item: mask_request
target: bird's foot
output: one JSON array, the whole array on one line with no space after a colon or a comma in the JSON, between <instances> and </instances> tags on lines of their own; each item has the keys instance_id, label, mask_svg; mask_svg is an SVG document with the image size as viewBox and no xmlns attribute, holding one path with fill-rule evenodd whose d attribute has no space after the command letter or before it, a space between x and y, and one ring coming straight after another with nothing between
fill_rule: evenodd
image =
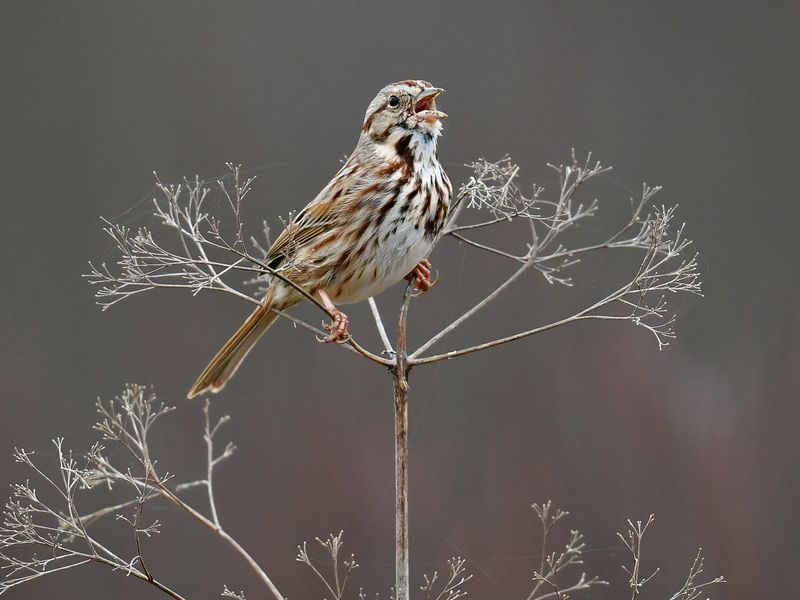
<instances>
[{"instance_id":1,"label":"bird's foot","mask_svg":"<svg viewBox=\"0 0 800 600\"><path fill-rule=\"evenodd\" d=\"M347 315L340 310L334 307L330 311L333 319L331 323L323 323L322 328L329 332L329 334L323 341L327 343L344 342L349 339L348 327L349 321Z\"/></svg>"},{"instance_id":2,"label":"bird's foot","mask_svg":"<svg viewBox=\"0 0 800 600\"><path fill-rule=\"evenodd\" d=\"M406 281L413 282L418 291L418 295L423 294L437 285L438 281L438 272L434 280L431 280L431 264L427 259L423 259L414 269L414 270L405 277Z\"/></svg>"}]
</instances>

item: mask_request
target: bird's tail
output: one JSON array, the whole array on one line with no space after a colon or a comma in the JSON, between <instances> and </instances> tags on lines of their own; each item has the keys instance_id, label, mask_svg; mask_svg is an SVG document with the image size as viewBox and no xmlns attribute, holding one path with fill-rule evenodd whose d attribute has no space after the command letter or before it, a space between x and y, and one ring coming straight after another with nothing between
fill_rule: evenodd
<instances>
[{"instance_id":1,"label":"bird's tail","mask_svg":"<svg viewBox=\"0 0 800 600\"><path fill-rule=\"evenodd\" d=\"M189 399L208 391L216 393L220 391L235 373L241 363L254 345L277 318L278 314L271 310L272 304L271 299L267 298L263 305L259 306L217 353L201 374L187 394Z\"/></svg>"}]
</instances>

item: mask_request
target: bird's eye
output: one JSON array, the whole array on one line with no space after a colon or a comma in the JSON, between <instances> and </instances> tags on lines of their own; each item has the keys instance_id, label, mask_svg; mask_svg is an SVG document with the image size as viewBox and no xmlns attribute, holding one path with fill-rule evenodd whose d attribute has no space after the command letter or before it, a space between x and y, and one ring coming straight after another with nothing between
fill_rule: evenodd
<instances>
[{"instance_id":1,"label":"bird's eye","mask_svg":"<svg viewBox=\"0 0 800 600\"><path fill-rule=\"evenodd\" d=\"M389 101L388 103L390 107L394 108L398 106L400 101L398 97L394 95L390 96Z\"/></svg>"}]
</instances>

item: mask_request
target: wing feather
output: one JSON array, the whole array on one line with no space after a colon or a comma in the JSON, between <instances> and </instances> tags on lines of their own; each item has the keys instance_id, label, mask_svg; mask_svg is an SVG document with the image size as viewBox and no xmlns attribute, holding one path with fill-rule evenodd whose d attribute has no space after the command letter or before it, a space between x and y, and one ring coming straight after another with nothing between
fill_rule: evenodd
<instances>
[{"instance_id":1,"label":"wing feather","mask_svg":"<svg viewBox=\"0 0 800 600\"><path fill-rule=\"evenodd\" d=\"M344 223L354 198L348 186L352 179L353 169L345 165L328 186L298 214L276 239L267 253L266 260L273 268L286 256L295 252L300 248L311 244L338 226Z\"/></svg>"}]
</instances>

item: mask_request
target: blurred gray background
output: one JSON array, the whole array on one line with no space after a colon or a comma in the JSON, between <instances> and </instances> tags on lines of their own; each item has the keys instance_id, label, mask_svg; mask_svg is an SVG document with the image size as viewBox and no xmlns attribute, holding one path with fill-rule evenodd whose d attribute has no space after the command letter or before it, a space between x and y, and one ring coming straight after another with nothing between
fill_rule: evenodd
<instances>
[{"instance_id":1,"label":"blurred gray background","mask_svg":"<svg viewBox=\"0 0 800 600\"><path fill-rule=\"evenodd\" d=\"M666 186L657 201L680 206L680 215L702 254L706 299L680 303L679 340L660 353L646 331L624 324L578 324L501 349L412 373L412 577L416 583L455 553L468 558L474 573L470 598L521 598L527 593L539 550L538 529L529 503L549 498L572 512L568 525L584 531L592 548L586 569L616 582L593 597L626 597L625 556L615 535L627 517L657 516L645 549L645 569L662 567L649 590L654 598L678 587L698 545L708 553L708 575L724 574L730 582L712 592L717 599L797 596L798 524L798 351L797 188L800 6L795 2L517 2L386 3L146 2L5 2L0 5L0 165L3 183L0 455L21 444L51 458L50 438L64 434L70 447L85 449L93 440L94 398L114 396L128 380L149 384L177 408L156 436L162 467L191 479L203 476L200 405L182 399L190 382L250 309L232 298L155 291L100 313L82 276L89 259L113 261L113 247L100 230L100 215L135 225L147 222L155 169L165 181L222 174L225 161L241 162L259 177L246 209L251 229L303 205L324 185L354 144L366 105L380 87L398 79L425 78L448 89L440 104L450 115L439 153L456 183L465 179L465 161L508 153L522 165L522 183L556 184L547 162L564 162L572 146L616 167L591 189L616 215L644 181ZM361 564L355 582L369 592L385 592L393 582L392 409L387 373L279 323L213 406L234 419L226 432L240 451L218 474L219 507L228 528L268 570L289 598L321 598L317 584L294 558L296 543L340 529ZM152 512L165 523L163 536L144 546L152 570L190 598L216 598L225 584L263 598L257 580L217 540L169 507ZM556 317L611 285L601 259L575 289L554 288L532 274L493 308L451 338L452 348ZM411 307L412 345L467 307L512 267L445 240L433 255L443 283ZM97 566L73 572L11 592L8 598L157 598L150 587ZM374 346L377 341L365 306L350 308L354 333ZM125 557L135 553L121 523L102 524ZM0 460L0 484L28 476L8 458ZM392 323L402 293L399 286L378 299ZM602 231L614 225L609 216L591 224Z\"/></svg>"}]
</instances>

